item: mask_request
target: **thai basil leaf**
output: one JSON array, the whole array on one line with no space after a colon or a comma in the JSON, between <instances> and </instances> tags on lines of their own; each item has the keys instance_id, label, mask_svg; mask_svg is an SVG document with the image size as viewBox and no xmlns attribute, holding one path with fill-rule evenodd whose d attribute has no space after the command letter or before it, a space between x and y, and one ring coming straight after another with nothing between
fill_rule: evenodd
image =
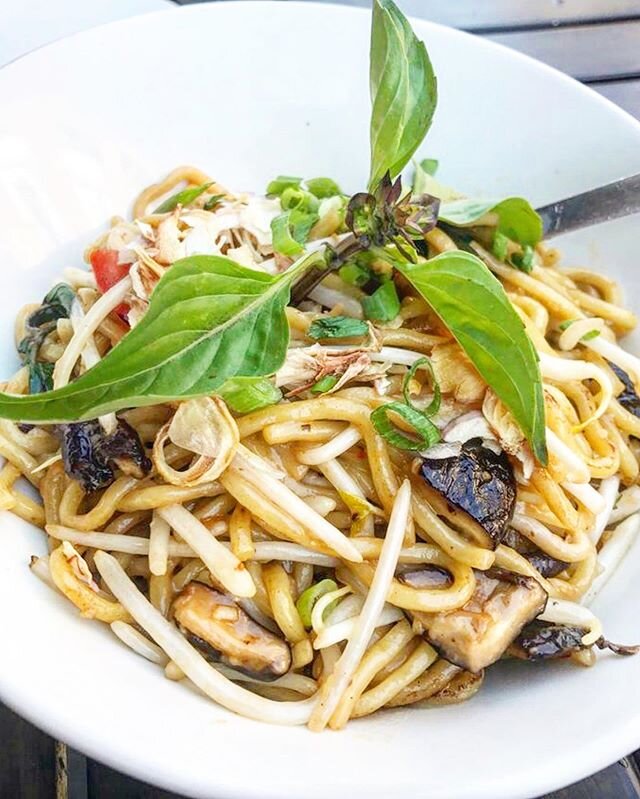
<instances>
[{"instance_id":1,"label":"thai basil leaf","mask_svg":"<svg viewBox=\"0 0 640 799\"><path fill-rule=\"evenodd\" d=\"M42 301L41 307L32 313L29 318L28 323L31 327L37 327L46 322L55 321L59 318L69 318L72 303L75 297L73 289L67 283L59 283L52 288L45 296Z\"/></svg>"},{"instance_id":2,"label":"thai basil leaf","mask_svg":"<svg viewBox=\"0 0 640 799\"><path fill-rule=\"evenodd\" d=\"M530 442L534 454L542 464L546 464L545 423L542 383L536 351L526 333L522 322L512 307L500 283L476 256L462 251L450 251L425 262L414 264L395 264L401 272L427 301L453 334L480 374L510 411Z\"/></svg>"},{"instance_id":3,"label":"thai basil leaf","mask_svg":"<svg viewBox=\"0 0 640 799\"><path fill-rule=\"evenodd\" d=\"M363 297L361 301L363 312L366 318L371 320L383 322L392 320L397 316L400 310L400 303L395 285L392 280L384 282L369 296Z\"/></svg>"},{"instance_id":4,"label":"thai basil leaf","mask_svg":"<svg viewBox=\"0 0 640 799\"><path fill-rule=\"evenodd\" d=\"M282 398L282 393L271 380L263 377L235 377L228 380L218 389L217 393L226 403L234 413L245 414L278 403Z\"/></svg>"},{"instance_id":5,"label":"thai basil leaf","mask_svg":"<svg viewBox=\"0 0 640 799\"><path fill-rule=\"evenodd\" d=\"M274 251L283 255L294 258L303 253L304 249L299 241L297 241L293 234L291 221L292 211L286 211L272 219L271 223L272 239L272 243Z\"/></svg>"},{"instance_id":6,"label":"thai basil leaf","mask_svg":"<svg viewBox=\"0 0 640 799\"><path fill-rule=\"evenodd\" d=\"M302 210L298 208L285 211L274 218L271 223L273 250L289 257L296 257L302 254L311 229L319 219L318 214L313 211Z\"/></svg>"},{"instance_id":7,"label":"thai basil leaf","mask_svg":"<svg viewBox=\"0 0 640 799\"><path fill-rule=\"evenodd\" d=\"M188 188L173 195L168 198L153 211L154 214L167 213L173 211L178 205L187 206L192 203L212 185L212 181L197 187Z\"/></svg>"},{"instance_id":8,"label":"thai basil leaf","mask_svg":"<svg viewBox=\"0 0 640 799\"><path fill-rule=\"evenodd\" d=\"M415 172L413 181L412 192L414 195L431 194L429 190L433 176L437 170L439 163L436 159L423 159L415 164Z\"/></svg>"},{"instance_id":9,"label":"thai basil leaf","mask_svg":"<svg viewBox=\"0 0 640 799\"><path fill-rule=\"evenodd\" d=\"M38 394L49 391L53 388L53 374L54 364L47 362L35 362L29 365L29 395Z\"/></svg>"},{"instance_id":10,"label":"thai basil leaf","mask_svg":"<svg viewBox=\"0 0 640 799\"><path fill-rule=\"evenodd\" d=\"M373 192L387 172L393 177L402 171L424 138L430 126L437 103L437 83L424 43L418 40L405 17L391 0L374 0L370 52L370 88L372 103L370 130L371 164L369 182L369 190Z\"/></svg>"},{"instance_id":11,"label":"thai basil leaf","mask_svg":"<svg viewBox=\"0 0 640 799\"><path fill-rule=\"evenodd\" d=\"M338 316L329 316L316 319L312 322L306 335L314 339L349 338L354 337L365 336L368 332L369 328L367 324L361 320L352 317Z\"/></svg>"},{"instance_id":12,"label":"thai basil leaf","mask_svg":"<svg viewBox=\"0 0 640 799\"><path fill-rule=\"evenodd\" d=\"M149 308L143 319L94 367L64 388L31 397L19 397L0 393L0 417L27 422L57 422L82 420L127 407L135 407L214 393L228 379L241 376L255 377L273 374L284 361L289 335L285 311L292 283L302 272L325 260L321 252L307 254L283 274L274 277L239 265L222 256L192 256L177 262L165 273L152 294Z\"/></svg>"},{"instance_id":13,"label":"thai basil leaf","mask_svg":"<svg viewBox=\"0 0 640 799\"><path fill-rule=\"evenodd\" d=\"M53 385L52 377L53 369L53 364L38 361L38 356L40 347L47 335L55 330L58 318L69 318L72 303L75 296L73 289L67 284L61 283L54 286L45 296L40 307L30 314L26 321L25 330L25 335L18 345L17 349L22 361L29 368L29 394L35 394L50 390Z\"/></svg>"},{"instance_id":14,"label":"thai basil leaf","mask_svg":"<svg viewBox=\"0 0 640 799\"><path fill-rule=\"evenodd\" d=\"M494 213L497 218L497 231L513 241L523 245L535 246L543 237L543 225L540 217L527 200L519 197L511 197L499 202L492 200L487 201L467 198L447 201L441 203L439 213L439 219L451 225L464 227L476 224L488 213Z\"/></svg>"}]
</instances>

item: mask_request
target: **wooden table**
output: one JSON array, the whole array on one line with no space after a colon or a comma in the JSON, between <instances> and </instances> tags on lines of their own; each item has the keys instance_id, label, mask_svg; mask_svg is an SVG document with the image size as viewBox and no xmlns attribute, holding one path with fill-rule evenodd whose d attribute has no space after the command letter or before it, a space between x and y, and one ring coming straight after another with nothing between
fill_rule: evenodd
<instances>
[{"instance_id":1,"label":"wooden table","mask_svg":"<svg viewBox=\"0 0 640 799\"><path fill-rule=\"evenodd\" d=\"M464 29L527 53L572 75L640 118L640 0L396 0L406 13ZM0 705L0 798L45 799L89 799L180 799L176 795L151 787L122 775L63 746ZM640 751L590 778L550 795L545 799L640 799ZM346 4L368 6L370 0L343 0ZM181 5L194 0L176 0Z\"/></svg>"}]
</instances>

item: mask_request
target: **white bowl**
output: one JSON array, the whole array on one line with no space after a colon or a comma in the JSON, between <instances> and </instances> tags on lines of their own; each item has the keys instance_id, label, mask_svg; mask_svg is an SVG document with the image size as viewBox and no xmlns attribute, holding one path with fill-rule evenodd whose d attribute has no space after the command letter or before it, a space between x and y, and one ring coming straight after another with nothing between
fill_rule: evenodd
<instances>
[{"instance_id":1,"label":"white bowl","mask_svg":"<svg viewBox=\"0 0 640 799\"><path fill-rule=\"evenodd\" d=\"M349 191L364 187L368 161L368 14L361 10L312 3L223 3L166 11L105 26L48 46L0 70L0 248L1 278L0 373L7 376L16 366L11 323L20 304L40 298L64 265L81 265L82 250L113 214L126 212L137 190L180 163L195 163L232 188L261 190L275 174L332 175ZM349 725L344 732L313 735L304 728L270 727L233 716L183 686L165 680L160 670L125 649L104 626L80 619L73 607L30 575L28 556L45 551L41 534L32 527L4 513L0 565L0 607L3 636L0 694L3 700L43 729L109 765L148 781L191 795L249 799L344 799L358 795L382 799L394 795L457 798L513 799L537 795L596 771L640 745L640 659L603 656L592 670L553 665L503 664L491 669L482 692L469 703L440 709L391 711ZM441 177L464 191L494 196L519 193L540 204L640 170L640 125L610 103L561 74L492 43L416 19L415 27L430 49L440 85L439 109L422 153L441 159ZM567 256L623 279L628 299L638 286L636 219L625 219L562 240ZM597 605L609 637L629 643L640 639L638 547L634 548Z\"/></svg>"}]
</instances>

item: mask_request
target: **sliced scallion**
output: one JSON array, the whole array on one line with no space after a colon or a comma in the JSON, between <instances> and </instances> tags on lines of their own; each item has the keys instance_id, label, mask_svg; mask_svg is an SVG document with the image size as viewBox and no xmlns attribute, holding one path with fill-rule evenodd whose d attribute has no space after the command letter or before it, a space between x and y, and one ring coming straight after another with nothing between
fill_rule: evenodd
<instances>
[{"instance_id":1,"label":"sliced scallion","mask_svg":"<svg viewBox=\"0 0 640 799\"><path fill-rule=\"evenodd\" d=\"M282 399L282 393L268 378L244 377L235 377L227 380L220 388L217 393L221 396L232 411L239 414L246 414L267 406L276 404Z\"/></svg>"},{"instance_id":2,"label":"sliced scallion","mask_svg":"<svg viewBox=\"0 0 640 799\"><path fill-rule=\"evenodd\" d=\"M401 402L394 401L379 407L372 412L370 418L376 430L385 440L389 444L399 449L407 451L418 451L427 449L437 443L440 439L438 428L421 412ZM410 438L396 428L387 415L391 412L401 417L407 424L411 426L418 438Z\"/></svg>"},{"instance_id":3,"label":"sliced scallion","mask_svg":"<svg viewBox=\"0 0 640 799\"><path fill-rule=\"evenodd\" d=\"M187 206L192 203L212 185L211 181L200 186L188 188L173 195L168 198L153 211L154 214L167 213L173 211L178 205L183 206Z\"/></svg>"},{"instance_id":4,"label":"sliced scallion","mask_svg":"<svg viewBox=\"0 0 640 799\"><path fill-rule=\"evenodd\" d=\"M308 189L315 197L322 199L342 194L340 187L332 179L324 177L319 177L306 180L305 182Z\"/></svg>"},{"instance_id":5,"label":"sliced scallion","mask_svg":"<svg viewBox=\"0 0 640 799\"><path fill-rule=\"evenodd\" d=\"M404 398L407 405L427 416L431 416L437 413L440 407L441 401L441 390L435 375L431 361L427 356L419 359L413 363L404 378L402 388ZM433 398L428 407L424 409L420 409L415 406L412 401L409 393L410 381L414 378L416 371L421 368L425 368L429 372L434 394Z\"/></svg>"},{"instance_id":6,"label":"sliced scallion","mask_svg":"<svg viewBox=\"0 0 640 799\"><path fill-rule=\"evenodd\" d=\"M269 183L266 190L266 194L270 196L279 196L288 188L298 188L302 182L302 178L281 175L277 177Z\"/></svg>"}]
</instances>

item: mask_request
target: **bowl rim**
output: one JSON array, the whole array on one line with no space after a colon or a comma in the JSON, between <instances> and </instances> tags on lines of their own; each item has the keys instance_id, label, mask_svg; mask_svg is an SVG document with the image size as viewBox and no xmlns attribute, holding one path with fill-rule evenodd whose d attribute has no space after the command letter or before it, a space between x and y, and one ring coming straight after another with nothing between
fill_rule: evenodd
<instances>
[{"instance_id":1,"label":"bowl rim","mask_svg":"<svg viewBox=\"0 0 640 799\"><path fill-rule=\"evenodd\" d=\"M555 763L553 772L532 768L526 772L519 771L514 778L502 773L500 785L488 791L473 794L474 799L525 799L561 788L598 771L640 747L640 703L637 711L614 730L604 730L596 733L587 746L581 750L580 757L567 757L560 766ZM15 692L15 685L9 685L0 671L0 700L18 714L55 739L61 739L87 756L116 770L145 782L150 780L168 790L183 794L190 789L167 768L156 778L143 761L139 763L131 753L125 756L122 745L102 749L99 736L91 735L91 726L70 717L43 716L39 711L38 694L24 684L22 691ZM111 21L57 38L18 56L0 67L0 80L11 74L13 69L39 52L64 48L68 42L91 35L97 31L117 29L142 24L142 20L179 14L193 17L215 15L221 7L235 6L267 12L271 9L286 14L303 14L311 7L321 7L333 15L369 16L369 9L361 6L348 6L332 0L289 0L285 4L279 0L228 0L224 3L198 3L185 6L174 5L122 19ZM410 14L411 20L439 35L452 36L474 41L474 47L491 51L502 50L511 60L526 62L539 72L547 74L599 105L606 114L614 114L630 129L635 130L640 145L640 122L628 112L587 85L556 68L498 42ZM221 780L215 785L193 784L189 796L204 796L204 790L223 791L225 799L263 799L265 791Z\"/></svg>"}]
</instances>

